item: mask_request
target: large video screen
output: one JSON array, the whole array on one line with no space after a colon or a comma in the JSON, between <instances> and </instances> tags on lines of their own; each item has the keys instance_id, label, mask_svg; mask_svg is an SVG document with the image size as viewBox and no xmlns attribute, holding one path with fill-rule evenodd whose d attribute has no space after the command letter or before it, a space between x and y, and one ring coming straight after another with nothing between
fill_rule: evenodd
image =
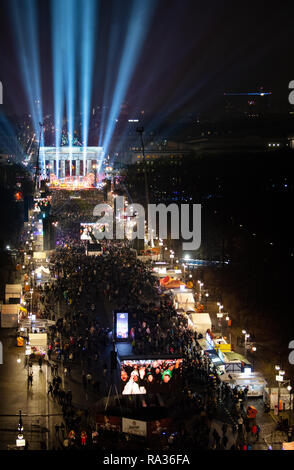
<instances>
[{"instance_id":1,"label":"large video screen","mask_svg":"<svg viewBox=\"0 0 294 470\"><path fill-rule=\"evenodd\" d=\"M145 359L143 360L123 360L121 363L121 377L122 393L123 395L144 394L169 393L180 389L182 384L182 373L183 359Z\"/></svg>"},{"instance_id":2,"label":"large video screen","mask_svg":"<svg viewBox=\"0 0 294 470\"><path fill-rule=\"evenodd\" d=\"M94 234L95 239L98 232L105 232L106 226L105 224L96 223L92 223L88 222L90 223L80 223L80 239L83 240L91 241L93 239L92 238L90 234Z\"/></svg>"},{"instance_id":3,"label":"large video screen","mask_svg":"<svg viewBox=\"0 0 294 470\"><path fill-rule=\"evenodd\" d=\"M83 240L89 240L90 242L91 238L90 233L93 233L93 229L94 223L80 223L80 239Z\"/></svg>"},{"instance_id":4,"label":"large video screen","mask_svg":"<svg viewBox=\"0 0 294 470\"><path fill-rule=\"evenodd\" d=\"M116 338L119 339L128 339L128 334L129 336L128 329L128 313L116 313Z\"/></svg>"}]
</instances>

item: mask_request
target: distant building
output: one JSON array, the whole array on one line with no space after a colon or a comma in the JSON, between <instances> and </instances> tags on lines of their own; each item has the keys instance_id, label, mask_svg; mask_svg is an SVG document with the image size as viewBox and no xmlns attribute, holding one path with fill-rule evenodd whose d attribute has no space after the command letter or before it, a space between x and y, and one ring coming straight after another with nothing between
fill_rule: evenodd
<instances>
[{"instance_id":1,"label":"distant building","mask_svg":"<svg viewBox=\"0 0 294 470\"><path fill-rule=\"evenodd\" d=\"M279 150L283 148L290 148L290 144L287 137L275 136L277 137L260 136L252 134L246 135L213 135L190 140L189 143L195 152L202 155L210 155L223 153L241 155L239 154L263 152L267 150Z\"/></svg>"},{"instance_id":2,"label":"distant building","mask_svg":"<svg viewBox=\"0 0 294 470\"><path fill-rule=\"evenodd\" d=\"M255 117L259 117L267 115L271 108L271 97L272 93L269 91L264 91L262 86L258 91L240 92L224 92L224 102L225 114L232 117L240 116Z\"/></svg>"},{"instance_id":3,"label":"distant building","mask_svg":"<svg viewBox=\"0 0 294 470\"><path fill-rule=\"evenodd\" d=\"M290 149L294 148L294 135L292 131L294 123L294 118L289 115L273 115L266 117L261 117L255 120L248 119L245 117L232 120L228 119L218 123L208 123L200 129L195 137L187 139L187 143L191 146L196 154L204 156L222 153L235 154L257 153L267 151L275 151L283 149Z\"/></svg>"}]
</instances>

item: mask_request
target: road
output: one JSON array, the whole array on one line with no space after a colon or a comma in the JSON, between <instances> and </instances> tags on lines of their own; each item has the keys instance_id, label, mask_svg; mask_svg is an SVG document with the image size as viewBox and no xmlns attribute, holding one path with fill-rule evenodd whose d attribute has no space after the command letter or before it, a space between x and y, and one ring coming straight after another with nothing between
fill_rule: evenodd
<instances>
[{"instance_id":1,"label":"road","mask_svg":"<svg viewBox=\"0 0 294 470\"><path fill-rule=\"evenodd\" d=\"M4 364L0 366L0 394L1 398L0 407L0 450L7 450L9 445L14 445L17 434L17 428L19 420L19 409L22 413L24 430L24 436L29 442L29 449L39 450L41 441L45 441L47 448L52 446L52 441L53 431L56 421L61 421L60 407L48 399L47 390L47 383L48 375L47 366L43 364L42 371L39 370L38 364L33 364L33 386L29 390L27 386L27 369L24 364L24 348L17 348L16 343L15 329L0 329L0 338L3 344L4 352ZM16 362L18 358L22 361L20 363Z\"/></svg>"}]
</instances>

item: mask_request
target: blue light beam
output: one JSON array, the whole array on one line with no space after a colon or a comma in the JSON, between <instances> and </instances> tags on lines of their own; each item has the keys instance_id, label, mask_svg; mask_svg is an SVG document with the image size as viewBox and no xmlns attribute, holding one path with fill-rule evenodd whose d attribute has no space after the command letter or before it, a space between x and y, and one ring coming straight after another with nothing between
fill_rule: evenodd
<instances>
[{"instance_id":1,"label":"blue light beam","mask_svg":"<svg viewBox=\"0 0 294 470\"><path fill-rule=\"evenodd\" d=\"M28 102L34 128L36 135L39 135L39 122L42 122L42 118L43 114L42 109L41 83L40 76L39 45L37 23L37 4L36 0L22 0L22 2L15 0L11 0L9 6L11 6L12 20L15 32L17 51L17 55L22 74L22 79ZM42 155L41 166L42 172L44 176L46 170L45 165L45 159ZM43 146L43 134L40 141Z\"/></svg>"},{"instance_id":2,"label":"blue light beam","mask_svg":"<svg viewBox=\"0 0 294 470\"><path fill-rule=\"evenodd\" d=\"M69 163L70 167L70 176L72 176L72 150L74 133L75 115L75 97L76 75L76 33L78 29L77 18L77 0L63 0L64 8L63 18L62 16L64 33L65 51L64 65L65 89L66 106L67 116L68 144L70 149L70 159Z\"/></svg>"},{"instance_id":3,"label":"blue light beam","mask_svg":"<svg viewBox=\"0 0 294 470\"><path fill-rule=\"evenodd\" d=\"M80 107L82 115L82 131L83 153L83 174L86 175L86 148L88 144L90 113L90 108L92 92L93 72L94 43L95 31L95 25L97 1L95 0L80 1L79 9L81 16L81 30L80 53L81 57L80 76Z\"/></svg>"},{"instance_id":4,"label":"blue light beam","mask_svg":"<svg viewBox=\"0 0 294 470\"><path fill-rule=\"evenodd\" d=\"M139 0L133 0L132 10L123 52L120 64L119 71L108 119L103 146L105 155L107 155L109 146L114 130L116 122L120 109L121 104L123 101L129 85L145 38L147 33L149 24L154 10L155 2L154 0L145 1ZM102 160L99 165L99 170L102 164Z\"/></svg>"},{"instance_id":5,"label":"blue light beam","mask_svg":"<svg viewBox=\"0 0 294 470\"><path fill-rule=\"evenodd\" d=\"M54 122L55 136L56 158L56 176L59 177L59 148L61 144L64 103L64 73L62 65L63 65L63 25L62 20L64 12L60 0L52 0L51 4L52 10L52 28L51 32L52 38L52 51L53 73L54 99Z\"/></svg>"},{"instance_id":6,"label":"blue light beam","mask_svg":"<svg viewBox=\"0 0 294 470\"><path fill-rule=\"evenodd\" d=\"M112 27L110 29L109 43L107 47L108 50L107 59L105 81L104 87L102 111L98 146L102 146L106 119L107 114L107 110L111 101L112 88L115 83L115 78L118 72L119 62L120 61L115 58L120 56L122 46L122 42L121 38L123 34L124 30L127 26L126 10L126 6L121 4L119 0L113 2L111 14Z\"/></svg>"}]
</instances>

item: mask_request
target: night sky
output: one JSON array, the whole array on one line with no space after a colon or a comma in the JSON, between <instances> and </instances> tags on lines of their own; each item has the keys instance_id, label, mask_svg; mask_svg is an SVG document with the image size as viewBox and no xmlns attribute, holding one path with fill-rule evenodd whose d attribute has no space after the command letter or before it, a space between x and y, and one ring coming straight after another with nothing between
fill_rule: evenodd
<instances>
[{"instance_id":1,"label":"night sky","mask_svg":"<svg viewBox=\"0 0 294 470\"><path fill-rule=\"evenodd\" d=\"M293 14L294 2L277 3L272 7L269 2L258 1L250 3L246 2L178 0L158 0L152 18L125 100L133 111L144 109L152 113L176 114L215 112L225 91L255 91L261 86L273 93L273 108L284 112L288 105L288 83L294 76L292 46L294 42ZM100 2L99 15L95 30L96 40L92 104L103 104L110 39L116 27L119 39L116 45L109 78L114 87L120 57L122 40L128 20L129 1L122 0L118 2L104 0ZM28 112L21 72L17 56L16 44L10 16L10 0L1 0L0 5L0 78L3 84L4 108L7 114ZM53 110L50 3L45 0L38 0L38 6L40 51L44 114L51 114Z\"/></svg>"}]
</instances>

